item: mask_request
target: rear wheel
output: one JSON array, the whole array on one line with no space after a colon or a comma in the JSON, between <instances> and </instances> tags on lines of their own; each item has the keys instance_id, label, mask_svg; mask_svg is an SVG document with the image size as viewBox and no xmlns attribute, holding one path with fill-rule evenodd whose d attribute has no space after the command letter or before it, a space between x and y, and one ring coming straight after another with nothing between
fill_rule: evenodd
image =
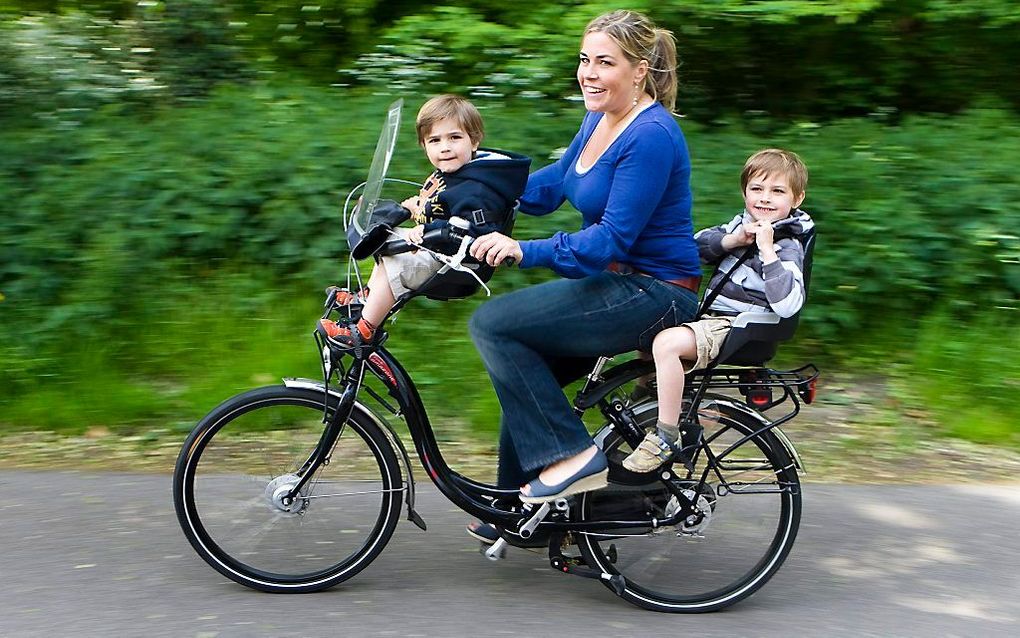
<instances>
[{"instance_id":1,"label":"rear wheel","mask_svg":"<svg viewBox=\"0 0 1020 638\"><path fill-rule=\"evenodd\" d=\"M402 477L396 456L386 435L368 414L356 408L331 452L328 464L322 464L291 503L285 497L299 479L298 473L316 445L323 430L324 394L315 391L277 386L254 390L229 399L206 416L189 436L179 456L174 475L174 500L179 522L195 550L216 570L240 584L270 592L306 592L328 588L355 575L376 557L388 541L399 518ZM335 397L330 397L327 414L336 406Z\"/></svg>"},{"instance_id":2,"label":"rear wheel","mask_svg":"<svg viewBox=\"0 0 1020 638\"><path fill-rule=\"evenodd\" d=\"M796 468L779 440L769 432L754 435L722 458L714 458L764 425L759 419L719 400L705 400L699 413L710 455L703 450L696 456L695 472L688 474L679 464L673 467L679 476L688 476L678 484L703 512L703 517L672 527L617 530L603 534L579 534L578 543L587 561L597 569L626 578L625 600L656 611L691 613L719 610L748 596L764 585L783 563L796 538L801 512L801 492ZM656 474L642 479L620 468L613 468L621 481L611 482L609 488L584 494L579 505L583 520L640 520L669 518L678 503ZM620 462L631 450L619 435L609 434L602 440L612 465ZM653 399L631 405L638 422L651 427L656 421L657 407ZM706 481L698 481L708 469Z\"/></svg>"}]
</instances>

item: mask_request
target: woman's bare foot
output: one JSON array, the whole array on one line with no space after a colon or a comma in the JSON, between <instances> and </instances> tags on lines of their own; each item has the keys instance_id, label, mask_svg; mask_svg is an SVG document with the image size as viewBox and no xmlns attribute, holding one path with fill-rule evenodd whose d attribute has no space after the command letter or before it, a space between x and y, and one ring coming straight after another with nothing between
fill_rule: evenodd
<instances>
[{"instance_id":1,"label":"woman's bare foot","mask_svg":"<svg viewBox=\"0 0 1020 638\"><path fill-rule=\"evenodd\" d=\"M539 478L544 485L557 485L582 469L595 455L598 451L597 446L593 445L591 447L573 456L556 462L547 467L540 473ZM521 488L522 495L530 496L530 485L526 485Z\"/></svg>"}]
</instances>

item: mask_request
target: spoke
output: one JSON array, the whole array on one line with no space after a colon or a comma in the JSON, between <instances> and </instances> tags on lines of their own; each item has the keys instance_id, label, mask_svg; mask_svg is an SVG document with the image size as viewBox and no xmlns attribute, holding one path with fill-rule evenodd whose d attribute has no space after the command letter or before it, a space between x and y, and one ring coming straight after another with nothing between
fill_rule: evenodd
<instances>
[{"instance_id":1,"label":"spoke","mask_svg":"<svg viewBox=\"0 0 1020 638\"><path fill-rule=\"evenodd\" d=\"M402 488L397 488L377 490L331 494L325 494L304 496L303 498L310 499L320 498L339 497L359 495L396 492L402 492L406 491L407 487L400 487Z\"/></svg>"}]
</instances>

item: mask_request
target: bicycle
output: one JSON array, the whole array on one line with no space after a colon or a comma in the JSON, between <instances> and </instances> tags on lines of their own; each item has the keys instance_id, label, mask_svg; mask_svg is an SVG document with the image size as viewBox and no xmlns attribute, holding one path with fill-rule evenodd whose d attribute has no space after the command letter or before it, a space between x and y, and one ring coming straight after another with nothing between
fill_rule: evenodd
<instances>
[{"instance_id":1,"label":"bicycle","mask_svg":"<svg viewBox=\"0 0 1020 638\"><path fill-rule=\"evenodd\" d=\"M469 515L500 528L501 538L483 553L494 561L505 555L506 545L547 547L552 569L600 581L626 601L651 610L687 613L718 610L751 595L777 572L795 543L801 512L800 457L780 428L814 398L817 369L811 364L788 372L766 368L759 362L796 324L772 317L745 317L738 321L714 366L691 375L683 416L705 428L701 442L687 460L678 459L647 475L628 472L620 463L657 419L655 396L638 390L654 370L651 362L635 360L607 368L609 357L598 358L573 401L577 412L596 422L594 439L610 459L609 487L536 506L520 504L517 492L478 482L454 471L445 460L414 382L399 361L384 347L388 335L380 326L375 342L340 350L315 337L323 368L323 380L286 378L283 384L255 389L224 401L201 420L185 441L175 467L172 492L179 523L195 551L218 572L242 585L273 593L302 593L325 589L350 579L371 563L391 538L405 504L408 520L424 531L427 525L415 509L415 481L409 454L383 413L405 422L422 466L440 492ZM447 300L471 294L488 279L492 269L464 258L471 239L452 225L443 237L427 236L419 248L451 241L458 246L443 273L393 306L390 317L418 295ZM383 184L399 120L399 102L390 109L363 198L347 224L362 232ZM352 306L338 307L332 294L323 315L352 311ZM380 250L406 250L415 247L390 239ZM792 409L772 420L763 413L785 404Z\"/></svg>"}]
</instances>

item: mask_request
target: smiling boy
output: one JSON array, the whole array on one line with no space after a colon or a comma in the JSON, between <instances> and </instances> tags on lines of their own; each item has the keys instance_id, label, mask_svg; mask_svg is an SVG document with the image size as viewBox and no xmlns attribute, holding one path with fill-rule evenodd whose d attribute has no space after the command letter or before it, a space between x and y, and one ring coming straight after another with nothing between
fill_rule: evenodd
<instances>
[{"instance_id":1,"label":"smiling boy","mask_svg":"<svg viewBox=\"0 0 1020 638\"><path fill-rule=\"evenodd\" d=\"M679 424L685 372L706 367L718 354L737 313L770 310L783 318L792 316L800 310L805 299L803 271L804 237L815 226L810 216L798 208L805 198L808 175L807 167L795 153L778 149L765 149L754 154L746 162L740 176L745 210L727 224L702 230L695 235L702 262L719 265L708 287L708 294L721 284L722 288L709 309L709 314L700 320L664 330L655 337L652 347L656 370L659 414L657 426L623 462L625 468L638 473L655 470L676 451L697 443L701 430L694 424L686 424L683 432ZM740 264L740 257L752 243L758 251Z\"/></svg>"}]
</instances>

